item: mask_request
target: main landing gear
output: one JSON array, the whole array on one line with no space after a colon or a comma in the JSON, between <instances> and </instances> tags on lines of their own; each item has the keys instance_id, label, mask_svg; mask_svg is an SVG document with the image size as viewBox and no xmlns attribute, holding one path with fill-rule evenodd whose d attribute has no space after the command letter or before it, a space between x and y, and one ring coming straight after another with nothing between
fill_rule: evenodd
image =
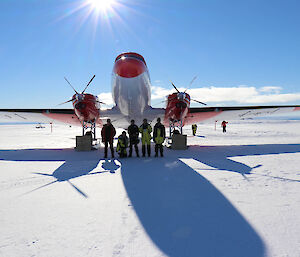
<instances>
[{"instance_id":1,"label":"main landing gear","mask_svg":"<svg viewBox=\"0 0 300 257\"><path fill-rule=\"evenodd\" d=\"M170 120L170 135L168 144L169 144L171 149L178 150L186 150L187 148L187 136L185 135L183 135L183 129L182 131L183 123L181 120Z\"/></svg>"},{"instance_id":2,"label":"main landing gear","mask_svg":"<svg viewBox=\"0 0 300 257\"><path fill-rule=\"evenodd\" d=\"M92 140L94 141L98 140L96 138L96 122L84 122L84 120L82 124L83 132L83 136L88 134L92 135Z\"/></svg>"},{"instance_id":3,"label":"main landing gear","mask_svg":"<svg viewBox=\"0 0 300 257\"><path fill-rule=\"evenodd\" d=\"M178 131L179 129L181 135L183 131L182 130L183 124L182 120L169 120L170 135L170 139L171 138L174 132L174 131Z\"/></svg>"}]
</instances>

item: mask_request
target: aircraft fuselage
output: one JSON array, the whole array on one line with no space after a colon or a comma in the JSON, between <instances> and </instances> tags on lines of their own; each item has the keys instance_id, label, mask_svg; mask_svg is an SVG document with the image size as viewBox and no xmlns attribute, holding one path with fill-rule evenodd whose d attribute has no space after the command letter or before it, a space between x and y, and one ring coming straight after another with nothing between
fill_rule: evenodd
<instances>
[{"instance_id":1,"label":"aircraft fuselage","mask_svg":"<svg viewBox=\"0 0 300 257\"><path fill-rule=\"evenodd\" d=\"M147 109L152 108L150 107L151 95L151 87L149 73L144 58L138 54L134 53L123 53L116 58L112 74L112 90L113 98L117 108L120 110L121 114L130 119L134 119L139 120L147 116L145 113Z\"/></svg>"}]
</instances>

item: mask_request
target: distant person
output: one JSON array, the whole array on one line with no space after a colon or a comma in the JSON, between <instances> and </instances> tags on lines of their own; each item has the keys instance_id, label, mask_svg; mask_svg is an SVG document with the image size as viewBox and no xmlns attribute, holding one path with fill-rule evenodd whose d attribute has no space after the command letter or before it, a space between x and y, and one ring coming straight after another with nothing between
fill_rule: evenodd
<instances>
[{"instance_id":1,"label":"distant person","mask_svg":"<svg viewBox=\"0 0 300 257\"><path fill-rule=\"evenodd\" d=\"M157 122L154 127L153 137L155 144L155 157L158 157L158 149L160 150L160 154L162 158L163 156L163 145L162 145L165 139L165 126L161 123L161 119L159 118L157 118Z\"/></svg>"},{"instance_id":2,"label":"distant person","mask_svg":"<svg viewBox=\"0 0 300 257\"><path fill-rule=\"evenodd\" d=\"M104 158L107 158L108 143L110 145L111 153L111 157L114 158L114 154L113 141L115 134L116 136L116 131L114 127L111 123L111 120L109 119L107 119L107 124L104 125L101 131L102 141L105 145L104 156Z\"/></svg>"},{"instance_id":3,"label":"distant person","mask_svg":"<svg viewBox=\"0 0 300 257\"><path fill-rule=\"evenodd\" d=\"M224 121L221 123L221 125L223 129L223 133L227 132L226 131L226 127L228 122Z\"/></svg>"},{"instance_id":4,"label":"distant person","mask_svg":"<svg viewBox=\"0 0 300 257\"><path fill-rule=\"evenodd\" d=\"M126 149L128 148L128 138L125 131L123 131L121 135L118 137L118 141L116 150L119 154L119 157L122 158L127 157L127 153Z\"/></svg>"},{"instance_id":5,"label":"distant person","mask_svg":"<svg viewBox=\"0 0 300 257\"><path fill-rule=\"evenodd\" d=\"M143 157L145 157L146 151L146 144L147 146L147 151L149 158L151 155L151 136L152 128L148 122L147 123L147 119L145 119L144 118L143 123L140 127L139 130L142 136L142 151Z\"/></svg>"},{"instance_id":6,"label":"distant person","mask_svg":"<svg viewBox=\"0 0 300 257\"><path fill-rule=\"evenodd\" d=\"M193 136L197 135L196 134L197 129L197 125L195 124L193 124L192 127Z\"/></svg>"},{"instance_id":7,"label":"distant person","mask_svg":"<svg viewBox=\"0 0 300 257\"><path fill-rule=\"evenodd\" d=\"M137 158L138 156L139 158L138 142L139 144L139 129L137 125L136 125L134 120L131 120L131 124L128 128L129 142L129 157L132 157L132 153L133 147L134 146Z\"/></svg>"}]
</instances>

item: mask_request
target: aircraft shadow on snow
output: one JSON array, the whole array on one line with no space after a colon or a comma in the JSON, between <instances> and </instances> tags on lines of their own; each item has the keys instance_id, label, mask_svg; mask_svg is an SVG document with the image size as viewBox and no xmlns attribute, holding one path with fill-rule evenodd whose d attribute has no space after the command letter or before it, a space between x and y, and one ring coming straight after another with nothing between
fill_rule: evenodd
<instances>
[{"instance_id":1,"label":"aircraft shadow on snow","mask_svg":"<svg viewBox=\"0 0 300 257\"><path fill-rule=\"evenodd\" d=\"M79 193L86 198L88 198L87 194L75 185L69 180L82 176L95 175L103 173L108 172L114 173L119 167L115 162L107 161L102 164L103 171L93 171L98 165L101 159L102 154L99 154L99 151L85 152L77 152L73 149L26 149L22 150L0 150L0 160L23 161L60 161L65 162L60 166L51 174L46 173L42 171L34 174L52 177L56 180L35 189L29 192L35 191L44 187L48 186L57 182L67 182Z\"/></svg>"},{"instance_id":2,"label":"aircraft shadow on snow","mask_svg":"<svg viewBox=\"0 0 300 257\"><path fill-rule=\"evenodd\" d=\"M138 217L145 230L155 244L168 256L181 257L185 256L192 257L197 256L248 257L252 256L261 257L265 255L265 247L262 239L235 207L206 179L181 161L180 158L192 158L218 170L223 170L239 173L243 175L251 173L252 168L244 164L228 159L235 156L262 155L300 152L300 144L273 144L269 145L212 146L191 146L188 151L165 151L168 158L146 159L121 159L121 172L125 188ZM78 153L71 149L52 150L34 149L32 150L0 150L0 160L23 161L65 161L62 165L51 174L39 173L38 174L56 177L56 181L50 183L69 180L76 177L103 173L93 171L101 159L103 150L92 152L82 152ZM118 165L113 162L106 162L102 165L106 172L118 169ZM87 197L80 189L72 185L80 194Z\"/></svg>"}]
</instances>

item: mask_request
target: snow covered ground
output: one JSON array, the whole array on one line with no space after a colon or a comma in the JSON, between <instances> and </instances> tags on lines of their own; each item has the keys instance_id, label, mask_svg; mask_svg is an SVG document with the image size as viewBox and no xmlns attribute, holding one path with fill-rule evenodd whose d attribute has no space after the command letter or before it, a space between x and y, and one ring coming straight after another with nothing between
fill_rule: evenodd
<instances>
[{"instance_id":1,"label":"snow covered ground","mask_svg":"<svg viewBox=\"0 0 300 257\"><path fill-rule=\"evenodd\" d=\"M189 257L221 257L300 256L300 121L287 121L258 120L229 123L227 133L223 134L219 126L214 131L214 124L199 125L197 136L192 137L190 127L184 128L188 138L189 150L183 151L165 150L165 158L139 158L108 160L103 160L103 148L89 152L77 152L73 150L75 143L75 136L81 134L81 128L55 125L51 134L49 124L43 129L36 129L34 125L0 125L0 256L73 256L109 256L156 257L160 256Z\"/></svg>"}]
</instances>

